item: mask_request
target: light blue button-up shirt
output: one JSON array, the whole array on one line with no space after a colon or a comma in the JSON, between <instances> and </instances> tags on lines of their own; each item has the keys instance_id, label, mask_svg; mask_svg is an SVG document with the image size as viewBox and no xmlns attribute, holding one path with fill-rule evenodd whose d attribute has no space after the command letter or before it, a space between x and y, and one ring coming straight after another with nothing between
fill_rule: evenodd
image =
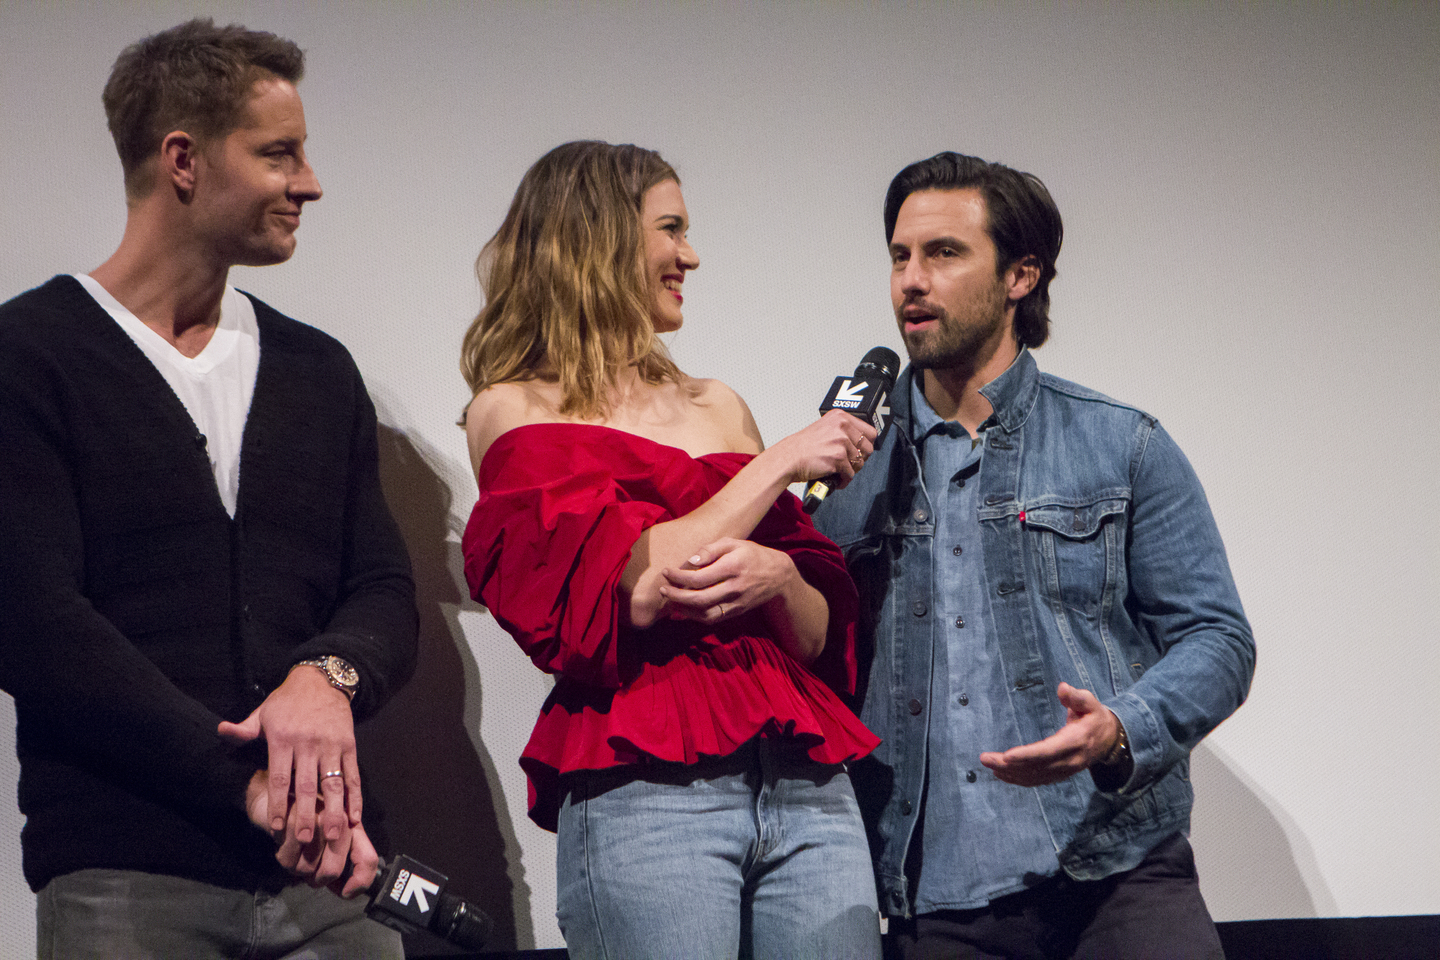
<instances>
[{"instance_id":1,"label":"light blue button-up shirt","mask_svg":"<svg viewBox=\"0 0 1440 960\"><path fill-rule=\"evenodd\" d=\"M921 482L934 515L930 636L934 663L929 696L927 770L915 910L970 909L1059 872L1060 864L1033 790L1000 782L977 758L982 751L1005 749L1022 743L993 631L978 523L979 472L988 420L973 441L961 424L941 419L925 401L918 376L911 382L912 436L922 464Z\"/></svg>"}]
</instances>

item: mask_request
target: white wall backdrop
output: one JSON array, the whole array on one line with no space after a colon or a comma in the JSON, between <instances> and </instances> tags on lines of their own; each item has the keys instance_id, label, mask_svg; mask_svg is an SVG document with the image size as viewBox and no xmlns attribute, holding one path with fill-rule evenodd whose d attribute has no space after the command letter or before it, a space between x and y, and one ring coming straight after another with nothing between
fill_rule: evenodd
<instances>
[{"instance_id":1,"label":"white wall backdrop","mask_svg":"<svg viewBox=\"0 0 1440 960\"><path fill-rule=\"evenodd\" d=\"M725 379L748 399L767 438L778 438L809 420L825 386L877 342L901 347L889 309L880 201L901 165L949 148L1038 172L1056 196L1068 228L1042 367L1149 409L1175 434L1206 483L1260 647L1252 700L1197 751L1194 838L1206 894L1217 919L1440 913L1439 756L1431 720L1440 663L1433 614L1440 597L1440 453L1440 8L1433 4L634 3L0 2L0 300L64 271L94 269L116 246L124 221L121 181L98 95L122 46L198 13L282 33L308 49L309 149L326 197L306 210L298 254L284 266L235 272L232 282L338 337L352 349L382 413L387 490L414 554L422 604L422 661L414 683L364 734L362 750L397 847L450 873L455 888L498 917L496 946L555 947L553 838L528 822L518 755L548 684L464 590L457 540L476 494L456 417L469 396L456 368L459 339L480 303L472 260L497 225L524 169L549 146L589 136L656 147L681 171L702 267L687 286L687 323L670 344L687 372ZM4 733L0 804L0 956L33 955L32 899L20 878L12 737Z\"/></svg>"}]
</instances>

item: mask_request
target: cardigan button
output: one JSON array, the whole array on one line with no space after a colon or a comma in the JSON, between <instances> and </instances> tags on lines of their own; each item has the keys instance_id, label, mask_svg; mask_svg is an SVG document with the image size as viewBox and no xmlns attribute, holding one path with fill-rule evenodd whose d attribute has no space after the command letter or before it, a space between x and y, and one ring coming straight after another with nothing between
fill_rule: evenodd
<instances>
[{"instance_id":1,"label":"cardigan button","mask_svg":"<svg viewBox=\"0 0 1440 960\"><path fill-rule=\"evenodd\" d=\"M966 774L966 778L967 782L971 783L975 783L977 779L977 773L973 770L969 770Z\"/></svg>"}]
</instances>

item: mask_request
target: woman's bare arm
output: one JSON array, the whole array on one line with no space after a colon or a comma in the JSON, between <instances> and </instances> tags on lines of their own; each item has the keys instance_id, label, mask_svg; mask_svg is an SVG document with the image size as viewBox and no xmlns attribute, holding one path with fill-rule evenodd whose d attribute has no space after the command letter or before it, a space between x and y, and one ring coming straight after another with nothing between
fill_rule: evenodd
<instances>
[{"instance_id":1,"label":"woman's bare arm","mask_svg":"<svg viewBox=\"0 0 1440 960\"><path fill-rule=\"evenodd\" d=\"M732 392L733 406L727 413L739 452L759 451L754 459L708 502L681 518L654 526L641 537L622 576L622 587L629 591L631 620L636 626L649 626L669 606L673 613L711 623L763 605L781 646L803 663L813 660L823 648L829 612L823 596L801 578L787 554L745 540L779 495L792 483L836 473L848 479L857 468L853 458L864 458L873 451L874 429L844 412L832 413L765 450L748 408Z\"/></svg>"}]
</instances>

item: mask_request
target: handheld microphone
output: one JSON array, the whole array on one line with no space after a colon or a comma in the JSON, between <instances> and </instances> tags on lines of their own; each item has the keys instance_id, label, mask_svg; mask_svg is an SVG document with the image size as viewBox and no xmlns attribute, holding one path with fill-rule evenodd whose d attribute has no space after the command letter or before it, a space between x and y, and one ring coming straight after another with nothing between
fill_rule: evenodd
<instances>
[{"instance_id":1,"label":"handheld microphone","mask_svg":"<svg viewBox=\"0 0 1440 960\"><path fill-rule=\"evenodd\" d=\"M402 854L386 864L383 860L375 880L365 893L371 900L364 910L368 917L402 933L424 929L460 947L475 950L481 948L494 927L490 917L458 896L447 892L448 877Z\"/></svg>"},{"instance_id":2,"label":"handheld microphone","mask_svg":"<svg viewBox=\"0 0 1440 960\"><path fill-rule=\"evenodd\" d=\"M870 421L877 431L877 446L889 422L890 409L887 402L899 369L899 359L894 350L881 346L870 349L850 377L836 377L819 410L822 415L833 409L842 409L861 419ZM813 482L807 489L802 506L806 513L813 513L841 479L838 473Z\"/></svg>"}]
</instances>

